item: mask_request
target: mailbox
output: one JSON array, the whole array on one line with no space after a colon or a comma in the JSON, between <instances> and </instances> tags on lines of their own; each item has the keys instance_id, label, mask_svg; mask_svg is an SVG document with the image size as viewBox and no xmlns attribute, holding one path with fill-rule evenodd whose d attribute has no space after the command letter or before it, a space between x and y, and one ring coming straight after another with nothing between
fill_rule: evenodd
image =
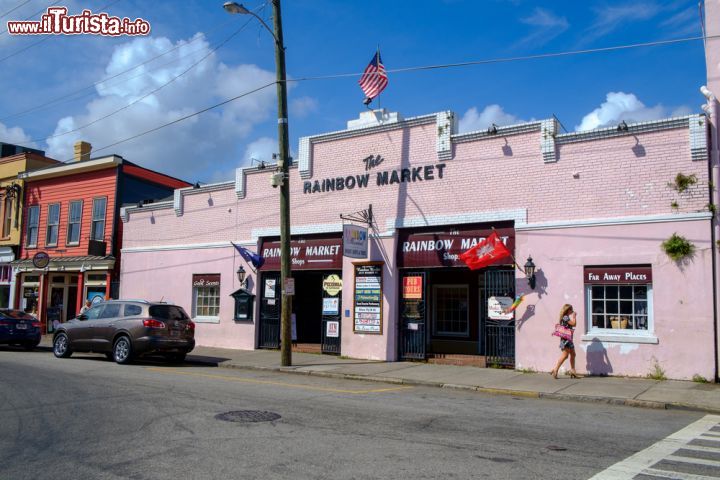
<instances>
[{"instance_id":1,"label":"mailbox","mask_svg":"<svg viewBox=\"0 0 720 480\"><path fill-rule=\"evenodd\" d=\"M255 295L242 288L231 294L235 302L234 317L234 321L253 321L253 303Z\"/></svg>"}]
</instances>

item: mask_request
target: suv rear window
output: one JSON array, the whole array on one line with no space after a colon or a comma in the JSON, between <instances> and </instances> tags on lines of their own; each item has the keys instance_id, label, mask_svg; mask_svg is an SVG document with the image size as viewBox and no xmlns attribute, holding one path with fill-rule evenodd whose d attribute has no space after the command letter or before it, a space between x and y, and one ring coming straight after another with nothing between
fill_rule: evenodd
<instances>
[{"instance_id":1,"label":"suv rear window","mask_svg":"<svg viewBox=\"0 0 720 480\"><path fill-rule=\"evenodd\" d=\"M140 315L142 311L142 307L132 304L126 304L124 307L124 316L127 317Z\"/></svg>"},{"instance_id":2,"label":"suv rear window","mask_svg":"<svg viewBox=\"0 0 720 480\"><path fill-rule=\"evenodd\" d=\"M189 318L185 311L180 307L172 305L157 305L149 307L149 313L151 317L164 320L188 320Z\"/></svg>"}]
</instances>

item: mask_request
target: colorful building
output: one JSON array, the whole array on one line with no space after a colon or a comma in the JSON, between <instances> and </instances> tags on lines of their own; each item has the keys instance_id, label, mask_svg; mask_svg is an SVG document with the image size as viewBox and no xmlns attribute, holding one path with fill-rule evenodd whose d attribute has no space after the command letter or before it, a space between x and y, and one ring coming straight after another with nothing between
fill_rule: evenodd
<instances>
[{"instance_id":1,"label":"colorful building","mask_svg":"<svg viewBox=\"0 0 720 480\"><path fill-rule=\"evenodd\" d=\"M119 220L120 206L129 204L138 205L173 195L174 189L189 186L186 182L143 168L116 155L90 158L91 146L85 142L77 142L74 161L22 172L18 177L25 182L24 197L23 233L20 244L19 258L13 262L20 286L16 295L16 305L26 311L36 313L41 320L45 334L53 332L55 325L75 316L86 300L100 300L111 297L117 297L119 276L118 263L123 234L123 224Z\"/></svg>"},{"instance_id":2,"label":"colorful building","mask_svg":"<svg viewBox=\"0 0 720 480\"><path fill-rule=\"evenodd\" d=\"M9 308L14 307L15 277L12 272L11 262L17 258L20 244L23 203L24 181L18 178L18 174L23 171L36 169L59 163L58 161L45 157L43 152L9 144L0 144L0 280L0 308Z\"/></svg>"},{"instance_id":3,"label":"colorful building","mask_svg":"<svg viewBox=\"0 0 720 480\"><path fill-rule=\"evenodd\" d=\"M579 316L575 337L578 371L589 374L642 376L662 370L669 379L718 378L718 246L718 102L712 91L720 95L720 37L720 1L706 2L708 83L706 113L639 123L626 122L593 131L562 133L555 118L459 134L455 114L445 112L404 119L394 112L366 111L343 130L302 138L290 174L292 286L279 285L279 201L273 164L239 168L235 181L176 190L172 201L123 209L124 232L121 292L122 297L143 297L149 292L184 306L197 322L196 339L200 345L243 349L278 348L281 287L292 290L294 342L315 345L320 352L377 360L448 358L474 358L483 363L549 371L560 353L558 337L551 336L562 305L573 304ZM457 256L490 234L494 229L514 256L482 270L470 271ZM257 271L237 253L233 243L259 253L266 261ZM245 290L255 297L252 309L239 308L236 297ZM520 295L524 300L511 315L503 307ZM241 283L241 271L252 273Z\"/></svg>"}]
</instances>

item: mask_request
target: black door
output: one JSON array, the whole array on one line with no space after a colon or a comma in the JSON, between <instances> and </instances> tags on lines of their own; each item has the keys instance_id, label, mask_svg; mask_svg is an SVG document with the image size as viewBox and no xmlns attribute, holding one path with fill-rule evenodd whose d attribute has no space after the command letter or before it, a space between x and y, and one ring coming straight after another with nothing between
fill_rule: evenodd
<instances>
[{"instance_id":1,"label":"black door","mask_svg":"<svg viewBox=\"0 0 720 480\"><path fill-rule=\"evenodd\" d=\"M487 270L484 274L484 289L481 318L484 322L486 356L488 365L493 365L514 367L515 357L515 320L496 320L488 318L487 310L488 299L493 296L500 296L514 298L515 286L515 270L501 269L503 270Z\"/></svg>"},{"instance_id":2,"label":"black door","mask_svg":"<svg viewBox=\"0 0 720 480\"><path fill-rule=\"evenodd\" d=\"M341 331L340 327L341 323L342 301L341 302L342 290L336 290L329 289L336 294L334 296L324 288L322 290L322 343L321 348L323 353L340 355L341 351ZM323 284L328 279L329 275L323 275Z\"/></svg>"},{"instance_id":3,"label":"black door","mask_svg":"<svg viewBox=\"0 0 720 480\"><path fill-rule=\"evenodd\" d=\"M401 359L425 359L426 353L427 331L427 321L426 308L427 304L426 289L426 274L422 272L404 272L401 276L401 291L399 333L399 355Z\"/></svg>"},{"instance_id":4,"label":"black door","mask_svg":"<svg viewBox=\"0 0 720 480\"><path fill-rule=\"evenodd\" d=\"M281 309L280 272L264 272L261 276L261 281L259 286L260 304L260 316L258 348L265 348L276 349L280 347L280 323Z\"/></svg>"}]
</instances>

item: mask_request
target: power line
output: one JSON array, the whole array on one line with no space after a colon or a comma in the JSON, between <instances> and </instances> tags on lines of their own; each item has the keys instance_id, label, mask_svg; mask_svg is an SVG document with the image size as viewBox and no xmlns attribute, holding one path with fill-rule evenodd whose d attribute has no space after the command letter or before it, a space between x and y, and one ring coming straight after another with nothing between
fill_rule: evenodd
<instances>
[{"instance_id":1,"label":"power line","mask_svg":"<svg viewBox=\"0 0 720 480\"><path fill-rule=\"evenodd\" d=\"M0 18L3 18L19 8L26 4L30 2L32 0L25 0L18 5L8 11L4 12L5 13L0 14Z\"/></svg>"},{"instance_id":2,"label":"power line","mask_svg":"<svg viewBox=\"0 0 720 480\"><path fill-rule=\"evenodd\" d=\"M94 149L94 152L102 151L125 142L138 138L175 124L183 121L229 103L236 100L264 89L277 83L276 81L273 81L254 89L211 106L177 119L171 122L166 123L154 128L129 137L107 145L100 148ZM63 163L71 162L75 158L69 158L71 159L64 160Z\"/></svg>"},{"instance_id":3,"label":"power line","mask_svg":"<svg viewBox=\"0 0 720 480\"><path fill-rule=\"evenodd\" d=\"M27 109L13 113L4 117L0 117L0 122L29 113L40 110L88 89L91 89L99 85L145 65L184 46L189 45L206 37L202 36L194 39L184 44L179 44L151 58L113 75L109 76L85 86L79 89L51 100L47 100ZM216 31L230 23L231 19L222 23L218 27L211 29L208 33ZM186 57L200 51L200 49L189 54L178 57L165 65ZM117 86L125 81L138 77L135 76L117 83ZM155 70L148 70L140 75L144 75ZM83 98L83 96L77 98Z\"/></svg>"},{"instance_id":4,"label":"power line","mask_svg":"<svg viewBox=\"0 0 720 480\"><path fill-rule=\"evenodd\" d=\"M550 58L606 52L638 48L656 46L667 45L707 39L720 38L720 34L710 36L700 36L640 43L570 51L539 54L513 57L504 57L473 61L410 67L391 69L386 69L387 73L403 73L407 72L481 65L489 64ZM363 72L351 73L295 78L285 80L294 82L314 80L354 77L361 76Z\"/></svg>"},{"instance_id":5,"label":"power line","mask_svg":"<svg viewBox=\"0 0 720 480\"><path fill-rule=\"evenodd\" d=\"M227 43L244 29L253 19L249 19L243 25L205 55L182 72L153 90L145 94L124 106L106 115L93 120L72 130L57 134L30 140L30 142L37 142L67 135L81 130L89 126L93 125L114 115L140 102L149 96L154 94L184 75L206 59L216 51Z\"/></svg>"},{"instance_id":6,"label":"power line","mask_svg":"<svg viewBox=\"0 0 720 480\"><path fill-rule=\"evenodd\" d=\"M44 38L10 54L4 57L0 58L0 63L6 60L16 56L23 52L24 52L54 37L50 35L45 35ZM100 11L105 11L115 4L121 0L115 0L98 9Z\"/></svg>"},{"instance_id":7,"label":"power line","mask_svg":"<svg viewBox=\"0 0 720 480\"><path fill-rule=\"evenodd\" d=\"M50 3L46 6L46 7L23 19L20 21L26 21L34 18L43 13L47 11L48 8L56 4L58 2L54 1ZM8 32L8 28L4 29L6 30L0 31L0 35L2 35Z\"/></svg>"}]
</instances>

